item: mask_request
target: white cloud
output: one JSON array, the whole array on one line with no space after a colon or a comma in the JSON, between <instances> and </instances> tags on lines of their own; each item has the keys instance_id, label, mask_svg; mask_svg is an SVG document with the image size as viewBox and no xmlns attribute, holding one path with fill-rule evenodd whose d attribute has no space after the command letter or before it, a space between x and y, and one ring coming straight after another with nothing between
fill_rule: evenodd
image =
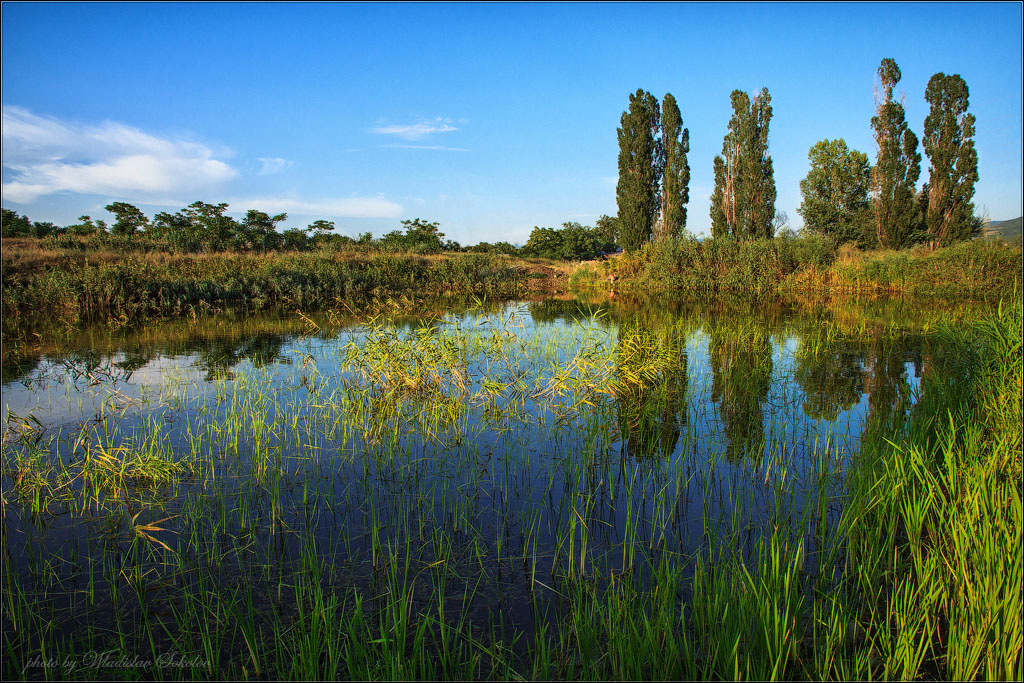
<instances>
[{"instance_id":1,"label":"white cloud","mask_svg":"<svg viewBox=\"0 0 1024 683\"><path fill-rule=\"evenodd\" d=\"M431 121L423 121L413 124L406 124L390 125L371 128L370 132L386 135L393 135L403 139L412 140L417 140L431 134L455 131L459 129L452 125L450 119L438 117Z\"/></svg>"},{"instance_id":2,"label":"white cloud","mask_svg":"<svg viewBox=\"0 0 1024 683\"><path fill-rule=\"evenodd\" d=\"M201 143L159 137L120 123L110 122L94 125L71 123L36 115L20 107L2 106L3 166L9 179L2 186L4 198L19 203L29 203L41 196L62 192L112 195L142 202L158 197L201 189L207 190L236 176L238 172L226 163L215 158L212 150Z\"/></svg>"},{"instance_id":3,"label":"white cloud","mask_svg":"<svg viewBox=\"0 0 1024 683\"><path fill-rule=\"evenodd\" d=\"M261 175L269 175L278 173L294 165L294 162L280 157L261 157L257 159L261 163L261 167L257 174Z\"/></svg>"},{"instance_id":4,"label":"white cloud","mask_svg":"<svg viewBox=\"0 0 1024 683\"><path fill-rule=\"evenodd\" d=\"M372 198L359 197L339 198L331 198L316 200L304 200L295 198L261 197L260 198L234 199L229 201L232 209L243 210L253 208L273 214L285 212L291 214L351 218L394 218L403 215L403 206L380 197Z\"/></svg>"},{"instance_id":5,"label":"white cloud","mask_svg":"<svg viewBox=\"0 0 1024 683\"><path fill-rule=\"evenodd\" d=\"M424 150L441 151L466 152L470 150L463 148L435 145L420 145L398 144L389 144L382 147L389 148L412 149Z\"/></svg>"}]
</instances>

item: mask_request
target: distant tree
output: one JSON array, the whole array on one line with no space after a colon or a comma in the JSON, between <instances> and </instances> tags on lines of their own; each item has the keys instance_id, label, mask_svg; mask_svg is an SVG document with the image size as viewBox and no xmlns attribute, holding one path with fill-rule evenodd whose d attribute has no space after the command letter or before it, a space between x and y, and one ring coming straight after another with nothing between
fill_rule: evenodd
<instances>
[{"instance_id":1,"label":"distant tree","mask_svg":"<svg viewBox=\"0 0 1024 683\"><path fill-rule=\"evenodd\" d=\"M440 253L445 247L445 235L440 231L438 222L431 222L416 218L412 220L403 220L402 225L406 228L405 240L407 249L423 253Z\"/></svg>"},{"instance_id":2,"label":"distant tree","mask_svg":"<svg viewBox=\"0 0 1024 683\"><path fill-rule=\"evenodd\" d=\"M308 229L295 228L291 228L283 231L280 235L280 240L281 246L285 249L299 251L308 249L310 244L308 233Z\"/></svg>"},{"instance_id":3,"label":"distant tree","mask_svg":"<svg viewBox=\"0 0 1024 683\"><path fill-rule=\"evenodd\" d=\"M878 74L882 89L882 98L876 101L876 114L871 121L877 147L877 159L872 171L872 200L878 244L885 248L901 248L912 245L920 228L918 203L915 196L915 186L920 174L920 155L917 151L918 139L907 126L903 105L893 99L893 88L901 80L901 73L894 60L887 58L880 63Z\"/></svg>"},{"instance_id":4,"label":"distant tree","mask_svg":"<svg viewBox=\"0 0 1024 683\"><path fill-rule=\"evenodd\" d=\"M535 227L521 251L522 255L548 258L558 260L585 260L594 258L601 252L603 244L598 230L575 222L566 222L561 229L555 229L543 227Z\"/></svg>"},{"instance_id":5,"label":"distant tree","mask_svg":"<svg viewBox=\"0 0 1024 683\"><path fill-rule=\"evenodd\" d=\"M685 233L690 174L687 158L689 150L689 130L682 127L682 118L675 99L669 92L663 99L661 116L662 128L661 138L664 151L664 164L661 193L661 208L660 233L656 238L671 236L682 237Z\"/></svg>"},{"instance_id":6,"label":"distant tree","mask_svg":"<svg viewBox=\"0 0 1024 683\"><path fill-rule=\"evenodd\" d=\"M924 123L923 147L930 161L927 189L926 227L931 240L943 244L973 238L977 227L972 200L978 178L978 159L973 140L975 117L967 112L969 101L969 92L966 82L958 75L946 75L940 72L932 76L926 88L925 98L931 107Z\"/></svg>"},{"instance_id":7,"label":"distant tree","mask_svg":"<svg viewBox=\"0 0 1024 683\"><path fill-rule=\"evenodd\" d=\"M79 217L80 223L67 226L67 231L75 235L86 236L101 233L105 233L107 228L105 221L101 220L93 221L89 215L83 215Z\"/></svg>"},{"instance_id":8,"label":"distant tree","mask_svg":"<svg viewBox=\"0 0 1024 683\"><path fill-rule=\"evenodd\" d=\"M728 132L724 138L722 156L716 156L714 162L715 188L711 198L712 233L714 237L731 236L741 239L771 238L774 233L773 224L776 194L772 159L768 153L769 127L772 114L771 99L766 87L752 101L744 91L734 90L731 97L734 114L730 120Z\"/></svg>"},{"instance_id":9,"label":"distant tree","mask_svg":"<svg viewBox=\"0 0 1024 683\"><path fill-rule=\"evenodd\" d=\"M617 243L619 229L619 222L617 217L601 215L595 223L595 228L602 243L604 250L612 251Z\"/></svg>"},{"instance_id":10,"label":"distant tree","mask_svg":"<svg viewBox=\"0 0 1024 683\"><path fill-rule=\"evenodd\" d=\"M123 202L114 202L104 207L107 211L115 215L116 220L111 227L111 233L121 235L130 235L141 229L145 229L149 224L149 220L136 206Z\"/></svg>"},{"instance_id":11,"label":"distant tree","mask_svg":"<svg viewBox=\"0 0 1024 683\"><path fill-rule=\"evenodd\" d=\"M34 234L31 222L28 217L19 215L16 211L4 208L0 220L0 233L4 237L13 237L30 236Z\"/></svg>"},{"instance_id":12,"label":"distant tree","mask_svg":"<svg viewBox=\"0 0 1024 683\"><path fill-rule=\"evenodd\" d=\"M663 151L658 136L660 125L659 101L647 91L639 90L629 96L629 109L621 116L621 126L618 130L619 155L618 162L619 175L616 191L619 225L619 243L627 252L635 250L650 239L659 207L658 189L663 167Z\"/></svg>"},{"instance_id":13,"label":"distant tree","mask_svg":"<svg viewBox=\"0 0 1024 683\"><path fill-rule=\"evenodd\" d=\"M36 237L42 238L60 231L63 230L51 222L45 221L41 222L37 221L33 223L33 232Z\"/></svg>"},{"instance_id":14,"label":"distant tree","mask_svg":"<svg viewBox=\"0 0 1024 683\"><path fill-rule=\"evenodd\" d=\"M521 251L526 256L556 259L561 258L562 246L562 240L559 231L552 228L535 226L531 232L527 241Z\"/></svg>"},{"instance_id":15,"label":"distant tree","mask_svg":"<svg viewBox=\"0 0 1024 683\"><path fill-rule=\"evenodd\" d=\"M282 236L277 231L277 224L287 220L287 214L283 213L272 216L264 212L256 210L248 210L246 216L238 226L234 242L236 249L266 251L278 249L282 244ZM306 241L305 230L298 230L303 237L302 245L304 248ZM290 238L294 243L296 236L292 234Z\"/></svg>"},{"instance_id":16,"label":"distant tree","mask_svg":"<svg viewBox=\"0 0 1024 683\"><path fill-rule=\"evenodd\" d=\"M811 167L805 179L799 181L803 200L798 210L808 231L833 237L840 243L859 239L861 234L858 217L869 205L870 165L866 154L848 148L843 139L820 141L811 148L808 155Z\"/></svg>"},{"instance_id":17,"label":"distant tree","mask_svg":"<svg viewBox=\"0 0 1024 683\"><path fill-rule=\"evenodd\" d=\"M158 212L154 217L149 232L150 236L160 240L169 246L186 251L198 250L200 244L198 236L194 235L190 220L180 211L172 214L168 212Z\"/></svg>"},{"instance_id":18,"label":"distant tree","mask_svg":"<svg viewBox=\"0 0 1024 683\"><path fill-rule=\"evenodd\" d=\"M317 236L331 232L335 229L335 223L324 219L320 219L315 221L308 226L307 231L311 232L316 236Z\"/></svg>"},{"instance_id":19,"label":"distant tree","mask_svg":"<svg viewBox=\"0 0 1024 683\"><path fill-rule=\"evenodd\" d=\"M182 211L185 220L186 232L186 241L190 246L190 250L201 249L208 251L218 251L227 249L232 246L239 234L240 226L234 219L226 215L228 203L208 204L198 200Z\"/></svg>"}]
</instances>

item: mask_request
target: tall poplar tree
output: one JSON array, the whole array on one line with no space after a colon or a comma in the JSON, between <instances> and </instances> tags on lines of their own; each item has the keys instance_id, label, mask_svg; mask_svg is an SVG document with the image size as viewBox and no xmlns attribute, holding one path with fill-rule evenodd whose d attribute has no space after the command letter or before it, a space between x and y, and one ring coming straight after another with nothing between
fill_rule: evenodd
<instances>
[{"instance_id":1,"label":"tall poplar tree","mask_svg":"<svg viewBox=\"0 0 1024 683\"><path fill-rule=\"evenodd\" d=\"M659 208L659 183L663 170L663 152L659 137L660 127L659 101L648 92L638 89L636 93L629 96L629 109L621 116L621 126L618 130L619 154L618 162L619 176L616 190L619 222L619 244L628 252L637 250L646 242L650 240Z\"/></svg>"},{"instance_id":2,"label":"tall poplar tree","mask_svg":"<svg viewBox=\"0 0 1024 683\"><path fill-rule=\"evenodd\" d=\"M871 121L877 147L877 161L872 170L872 196L876 232L879 244L886 248L902 248L912 244L919 228L919 208L915 195L915 186L920 174L920 155L917 151L918 139L907 126L903 105L893 99L893 88L901 80L901 72L894 60L887 58L880 63L878 74L882 89L882 98L876 102L876 114Z\"/></svg>"},{"instance_id":3,"label":"tall poplar tree","mask_svg":"<svg viewBox=\"0 0 1024 683\"><path fill-rule=\"evenodd\" d=\"M967 112L969 101L969 92L966 82L958 75L946 75L940 72L932 76L926 88L925 98L932 108L924 123L923 147L930 161L927 195L926 226L931 240L944 244L972 238L977 225L974 216L973 197L978 176L978 159L973 140L975 117Z\"/></svg>"},{"instance_id":4,"label":"tall poplar tree","mask_svg":"<svg viewBox=\"0 0 1024 683\"><path fill-rule=\"evenodd\" d=\"M675 98L669 93L663 99L661 115L661 139L664 152L664 167L661 190L661 201L660 232L655 239L670 236L680 237L685 233L690 173L687 158L689 150L689 130L682 127L682 117Z\"/></svg>"},{"instance_id":5,"label":"tall poplar tree","mask_svg":"<svg viewBox=\"0 0 1024 683\"><path fill-rule=\"evenodd\" d=\"M729 130L724 138L722 155L714 158L715 189L711 199L712 236L719 237L730 235L740 239L771 238L774 234L774 226L776 191L772 161L768 151L769 127L772 114L771 99L766 87L752 101L745 92L737 90L732 92L731 99L734 113L729 123Z\"/></svg>"}]
</instances>

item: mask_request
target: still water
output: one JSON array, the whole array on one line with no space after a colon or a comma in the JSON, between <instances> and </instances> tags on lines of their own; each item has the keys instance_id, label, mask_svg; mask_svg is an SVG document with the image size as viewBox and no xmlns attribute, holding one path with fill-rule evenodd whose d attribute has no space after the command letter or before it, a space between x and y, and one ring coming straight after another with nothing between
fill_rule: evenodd
<instances>
[{"instance_id":1,"label":"still water","mask_svg":"<svg viewBox=\"0 0 1024 683\"><path fill-rule=\"evenodd\" d=\"M174 639L174 605L198 591L250 590L259 613L287 619L293 577L316 564L316 579L328 590L381 601L397 567L418 606L445 589L443 613L470 615L475 628L527 631L559 615L560 583L585 576L600 582L625 574L645 580L663 562L684 565L720 546L742 554L780 529L805 543L810 556L832 534L843 502L843 477L866 434L893 436L905 428L930 374L951 372L941 346L898 305L829 307L768 304L635 306L553 300L493 304L422 316L381 316L357 321L302 314L169 323L132 330L87 332L58 346L7 358L3 370L3 471L5 582L60 630L88 628L99 634L155 618ZM809 572L833 572L810 562Z\"/></svg>"}]
</instances>

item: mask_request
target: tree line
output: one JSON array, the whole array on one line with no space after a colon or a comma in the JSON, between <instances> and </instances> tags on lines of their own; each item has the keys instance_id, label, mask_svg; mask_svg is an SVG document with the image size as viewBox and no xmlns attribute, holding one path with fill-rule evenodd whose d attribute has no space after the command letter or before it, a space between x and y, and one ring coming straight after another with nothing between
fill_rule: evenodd
<instances>
[{"instance_id":1,"label":"tree line","mask_svg":"<svg viewBox=\"0 0 1024 683\"><path fill-rule=\"evenodd\" d=\"M908 126L902 102L893 95L902 75L895 61L886 57L877 69L881 90L871 122L878 153L873 167L864 153L848 148L843 139L819 141L809 150L810 171L800 183L802 203L798 209L806 232L830 236L840 243L852 241L863 247L904 248L923 242L941 246L978 235L983 221L974 214L973 197L978 176L974 134L975 117L967 112L970 92L961 76L936 73L929 81L924 95L931 108L924 122L923 149L929 160L929 178L918 192L921 158L918 139ZM619 227L618 242L626 251L635 251L648 242L686 234L686 207L689 197L689 130L683 127L677 101L668 93L660 104L652 94L638 89L630 98L618 128L619 176L616 191ZM772 111L769 91L765 87L753 98L739 89L731 93L732 114L720 153L713 161L715 183L710 208L712 238L731 237L743 240L771 238L786 218L775 210L776 191L772 161L768 147Z\"/></svg>"},{"instance_id":2,"label":"tree line","mask_svg":"<svg viewBox=\"0 0 1024 683\"><path fill-rule=\"evenodd\" d=\"M61 239L60 235L69 235L71 240L90 237L106 241L111 248L132 249L162 248L183 253L233 251L240 252L301 251L324 248L427 254L446 252L492 253L563 260L591 259L616 249L617 219L607 216L600 217L594 228L575 222L564 222L561 228L534 227L526 244L520 247L505 241L480 243L466 247L445 237L438 223L417 218L401 221L402 228L388 232L379 238L366 231L355 238L334 233L335 222L323 219L314 221L305 228L278 229L278 225L287 219L287 213L273 215L250 209L240 221L226 214L228 204L197 201L176 213L160 212L151 219L135 206L124 202L113 202L104 208L116 217L112 224L84 215L79 217L79 223L61 227L49 222L34 222L10 209L2 209L2 236Z\"/></svg>"}]
</instances>

